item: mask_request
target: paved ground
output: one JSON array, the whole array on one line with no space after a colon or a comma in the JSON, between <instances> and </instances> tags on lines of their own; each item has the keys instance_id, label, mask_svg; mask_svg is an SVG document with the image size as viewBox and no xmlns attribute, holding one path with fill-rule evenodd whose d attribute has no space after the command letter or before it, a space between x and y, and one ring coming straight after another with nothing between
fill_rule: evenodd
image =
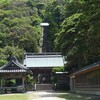
<instances>
[{"instance_id":1,"label":"paved ground","mask_svg":"<svg viewBox=\"0 0 100 100\"><path fill-rule=\"evenodd\" d=\"M28 100L100 100L100 96L93 95L79 94L72 93L65 91L66 92L62 91L64 92L58 91L54 91L50 90L52 91L30 91L25 93L24 95L27 95L28 96ZM11 95L16 95L18 94L14 94L10 93L12 94L6 94L0 95L0 96ZM20 93L21 94L22 96L22 93ZM67 99L64 99L65 98Z\"/></svg>"},{"instance_id":2,"label":"paved ground","mask_svg":"<svg viewBox=\"0 0 100 100\"><path fill-rule=\"evenodd\" d=\"M56 97L59 95L62 94L68 94L66 93L61 92L47 91L36 91L32 92L28 92L29 96L28 100L66 100L63 98Z\"/></svg>"},{"instance_id":3,"label":"paved ground","mask_svg":"<svg viewBox=\"0 0 100 100\"><path fill-rule=\"evenodd\" d=\"M64 92L54 91L50 90L52 91L37 91L27 92L29 98L27 99L30 100L100 100L100 96L90 95L74 94L66 92L68 91ZM59 98L59 95L63 95L67 96L67 99L65 99L62 97L60 96Z\"/></svg>"}]
</instances>

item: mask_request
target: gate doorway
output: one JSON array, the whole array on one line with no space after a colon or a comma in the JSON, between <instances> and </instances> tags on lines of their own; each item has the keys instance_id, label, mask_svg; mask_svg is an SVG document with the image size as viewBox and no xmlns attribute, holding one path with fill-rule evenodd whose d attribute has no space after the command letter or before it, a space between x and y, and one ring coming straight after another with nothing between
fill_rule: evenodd
<instances>
[{"instance_id":1,"label":"gate doorway","mask_svg":"<svg viewBox=\"0 0 100 100\"><path fill-rule=\"evenodd\" d=\"M39 73L38 76L38 82L39 84L43 84L44 82L44 84L49 83L51 83L51 73Z\"/></svg>"},{"instance_id":2,"label":"gate doorway","mask_svg":"<svg viewBox=\"0 0 100 100\"><path fill-rule=\"evenodd\" d=\"M38 84L50 84L52 83L51 78L52 68L56 67L60 67L64 66L64 57L60 54L62 53L53 52L55 53L26 53L25 56L23 63L25 67L26 65L28 69L29 68L32 72L33 74L33 78L35 78L35 83Z\"/></svg>"}]
</instances>

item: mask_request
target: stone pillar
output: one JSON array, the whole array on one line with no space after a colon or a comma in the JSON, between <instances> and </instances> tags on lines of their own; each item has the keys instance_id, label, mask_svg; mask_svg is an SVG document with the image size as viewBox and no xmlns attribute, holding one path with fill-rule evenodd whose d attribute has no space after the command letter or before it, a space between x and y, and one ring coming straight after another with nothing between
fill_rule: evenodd
<instances>
[{"instance_id":1,"label":"stone pillar","mask_svg":"<svg viewBox=\"0 0 100 100\"><path fill-rule=\"evenodd\" d=\"M39 43L40 41L39 46L40 44L39 53L42 53L43 49L42 51L43 47L43 41L44 31L44 27L42 25L42 32L41 37Z\"/></svg>"},{"instance_id":2,"label":"stone pillar","mask_svg":"<svg viewBox=\"0 0 100 100\"><path fill-rule=\"evenodd\" d=\"M71 92L75 92L75 76L71 76L70 79L70 90Z\"/></svg>"},{"instance_id":3,"label":"stone pillar","mask_svg":"<svg viewBox=\"0 0 100 100\"><path fill-rule=\"evenodd\" d=\"M49 23L41 23L42 31L42 35L40 41L40 53L45 52L47 52L47 38L46 27L49 26Z\"/></svg>"}]
</instances>

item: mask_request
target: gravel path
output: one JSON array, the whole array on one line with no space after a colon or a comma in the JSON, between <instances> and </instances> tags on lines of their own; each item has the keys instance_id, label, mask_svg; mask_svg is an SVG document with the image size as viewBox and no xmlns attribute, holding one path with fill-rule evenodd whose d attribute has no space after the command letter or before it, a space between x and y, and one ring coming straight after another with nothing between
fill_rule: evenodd
<instances>
[{"instance_id":1,"label":"gravel path","mask_svg":"<svg viewBox=\"0 0 100 100\"><path fill-rule=\"evenodd\" d=\"M58 92L50 91L36 91L32 92L28 92L29 96L28 100L66 100L63 98L56 97L59 95L62 94L67 94L65 93Z\"/></svg>"}]
</instances>

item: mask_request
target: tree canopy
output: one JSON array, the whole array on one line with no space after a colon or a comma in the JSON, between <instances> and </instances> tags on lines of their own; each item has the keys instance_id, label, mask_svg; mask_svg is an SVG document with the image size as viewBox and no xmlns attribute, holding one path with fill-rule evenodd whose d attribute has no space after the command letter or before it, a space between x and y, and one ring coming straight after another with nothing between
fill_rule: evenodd
<instances>
[{"instance_id":1,"label":"tree canopy","mask_svg":"<svg viewBox=\"0 0 100 100\"><path fill-rule=\"evenodd\" d=\"M66 70L73 71L82 67L89 64L96 62L100 60L100 42L99 44L100 38L100 17L99 19L100 13L100 0L0 0L0 66L7 62L7 59L8 55L16 55L21 62L24 52L38 52L39 50L40 45L39 43L42 35L40 24L42 22L47 22L50 24L47 30L46 29L47 39L47 51L50 52L62 52L63 55L68 57L67 58Z\"/></svg>"},{"instance_id":2,"label":"tree canopy","mask_svg":"<svg viewBox=\"0 0 100 100\"><path fill-rule=\"evenodd\" d=\"M88 0L84 1L86 0L82 0L78 1L74 1L70 2L68 6L67 7L67 12L66 10L67 17L66 17L61 25L61 30L55 35L57 36L55 40L57 50L59 50L65 55L67 55L68 61L67 65L66 65L67 70L75 70L80 68L88 64L90 64L96 62L100 60L100 42L99 44L100 38L100 32L99 34L100 28L100 21L99 17L100 13L99 2L98 0ZM71 10L70 8L72 7L76 9L75 10Z\"/></svg>"},{"instance_id":3,"label":"tree canopy","mask_svg":"<svg viewBox=\"0 0 100 100\"><path fill-rule=\"evenodd\" d=\"M0 3L0 54L4 57L0 57L1 64L2 66L3 61L6 62L7 60L7 56L10 55L14 55L18 57L18 59L21 59L25 51L26 52L38 52L39 46L39 42L41 35L41 29L40 24L42 20L41 16L38 15L38 9L36 5L35 7L35 3L37 6L39 2L40 1L36 2L32 0L1 0Z\"/></svg>"}]
</instances>

